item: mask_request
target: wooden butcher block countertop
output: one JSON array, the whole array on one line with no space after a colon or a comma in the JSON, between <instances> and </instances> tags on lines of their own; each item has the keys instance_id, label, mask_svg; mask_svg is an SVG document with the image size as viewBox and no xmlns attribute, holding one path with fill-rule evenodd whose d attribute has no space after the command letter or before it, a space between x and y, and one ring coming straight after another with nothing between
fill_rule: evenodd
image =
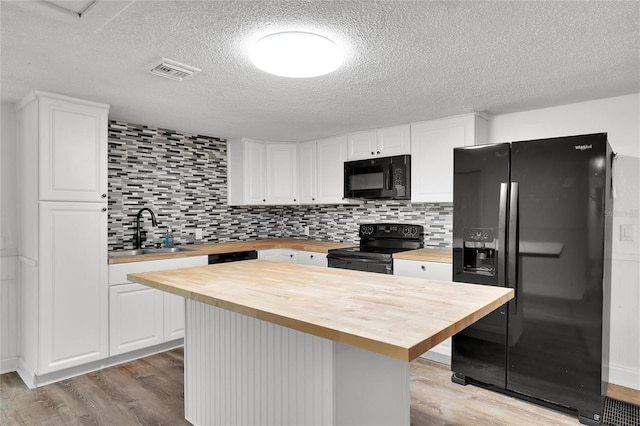
<instances>
[{"instance_id":1,"label":"wooden butcher block countertop","mask_svg":"<svg viewBox=\"0 0 640 426\"><path fill-rule=\"evenodd\" d=\"M406 361L413 359L513 298L513 290L498 287L437 281L355 271L258 260L244 261L154 272L128 274L129 280L252 317Z\"/></svg>"},{"instance_id":2,"label":"wooden butcher block countertop","mask_svg":"<svg viewBox=\"0 0 640 426\"><path fill-rule=\"evenodd\" d=\"M411 250L393 254L393 259L423 261L445 263L452 263L452 250L450 249L422 248L424 249Z\"/></svg>"},{"instance_id":3,"label":"wooden butcher block countertop","mask_svg":"<svg viewBox=\"0 0 640 426\"><path fill-rule=\"evenodd\" d=\"M109 258L109 264L126 263L142 261L155 260L203 255L238 252L252 250L263 250L277 248L283 248L323 253L327 253L329 249L357 246L357 243L341 243L322 241L299 239L281 238L283 239L266 239L200 244L181 246L190 250L173 253L151 254Z\"/></svg>"}]
</instances>

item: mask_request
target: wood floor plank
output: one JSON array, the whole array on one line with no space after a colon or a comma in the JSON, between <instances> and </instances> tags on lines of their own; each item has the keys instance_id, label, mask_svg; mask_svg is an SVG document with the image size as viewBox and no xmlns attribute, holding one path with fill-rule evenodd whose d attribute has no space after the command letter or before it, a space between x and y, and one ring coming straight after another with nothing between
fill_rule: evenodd
<instances>
[{"instance_id":1,"label":"wood floor plank","mask_svg":"<svg viewBox=\"0 0 640 426\"><path fill-rule=\"evenodd\" d=\"M42 387L35 390L28 390L15 372L0 376L0 425L54 425L122 425L190 425L184 419L183 362L183 351L178 349ZM445 365L421 359L411 362L411 426L480 425L524 425L537 424L565 426L579 424L575 417L473 386L460 386L451 382L449 368Z\"/></svg>"},{"instance_id":2,"label":"wood floor plank","mask_svg":"<svg viewBox=\"0 0 640 426\"><path fill-rule=\"evenodd\" d=\"M633 389L614 384L608 383L607 395L610 397L618 400L623 401L636 405L640 405L640 391Z\"/></svg>"},{"instance_id":3,"label":"wood floor plank","mask_svg":"<svg viewBox=\"0 0 640 426\"><path fill-rule=\"evenodd\" d=\"M463 386L450 382L451 372L448 366L419 358L411 363L411 424L415 426L430 425L506 425L504 426L541 424L548 425L579 425L577 418L569 415L471 385Z\"/></svg>"}]
</instances>

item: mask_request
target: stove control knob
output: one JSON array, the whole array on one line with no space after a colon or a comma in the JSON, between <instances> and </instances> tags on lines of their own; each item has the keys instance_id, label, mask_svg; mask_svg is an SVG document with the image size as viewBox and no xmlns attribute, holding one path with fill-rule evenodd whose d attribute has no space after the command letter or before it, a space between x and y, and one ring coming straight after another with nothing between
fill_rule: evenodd
<instances>
[{"instance_id":1,"label":"stove control knob","mask_svg":"<svg viewBox=\"0 0 640 426\"><path fill-rule=\"evenodd\" d=\"M364 235L369 235L372 233L373 229L371 226L365 225L361 225L360 230L361 234Z\"/></svg>"},{"instance_id":2,"label":"stove control knob","mask_svg":"<svg viewBox=\"0 0 640 426\"><path fill-rule=\"evenodd\" d=\"M403 227L402 230L402 234L405 236L407 236L409 233L410 232L408 227Z\"/></svg>"}]
</instances>

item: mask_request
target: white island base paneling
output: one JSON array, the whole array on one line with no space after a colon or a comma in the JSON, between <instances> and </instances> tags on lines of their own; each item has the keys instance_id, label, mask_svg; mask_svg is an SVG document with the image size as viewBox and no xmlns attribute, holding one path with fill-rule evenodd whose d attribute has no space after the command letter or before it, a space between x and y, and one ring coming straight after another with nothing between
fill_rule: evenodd
<instances>
[{"instance_id":1,"label":"white island base paneling","mask_svg":"<svg viewBox=\"0 0 640 426\"><path fill-rule=\"evenodd\" d=\"M185 369L185 418L195 425L410 425L409 363L291 329L188 299L186 303Z\"/></svg>"}]
</instances>

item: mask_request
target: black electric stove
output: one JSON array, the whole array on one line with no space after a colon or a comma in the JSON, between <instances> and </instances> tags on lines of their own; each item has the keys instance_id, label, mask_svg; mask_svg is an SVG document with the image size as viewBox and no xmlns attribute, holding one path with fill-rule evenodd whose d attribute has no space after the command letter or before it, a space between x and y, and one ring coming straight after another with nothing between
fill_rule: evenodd
<instances>
[{"instance_id":1,"label":"black electric stove","mask_svg":"<svg viewBox=\"0 0 640 426\"><path fill-rule=\"evenodd\" d=\"M422 225L380 223L382 224L363 224L359 225L360 246L329 250L327 257L329 267L389 274L393 274L393 253L422 248L422 236L424 231Z\"/></svg>"}]
</instances>

